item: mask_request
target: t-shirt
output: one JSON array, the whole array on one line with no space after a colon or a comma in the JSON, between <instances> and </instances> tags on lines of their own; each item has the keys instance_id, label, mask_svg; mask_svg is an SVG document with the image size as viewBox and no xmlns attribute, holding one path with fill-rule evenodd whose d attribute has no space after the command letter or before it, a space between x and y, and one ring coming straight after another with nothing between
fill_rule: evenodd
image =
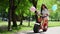
<instances>
[{"instance_id":1,"label":"t-shirt","mask_svg":"<svg viewBox=\"0 0 60 34\"><path fill-rule=\"evenodd\" d=\"M42 10L43 17L44 16L47 14L49 15L49 11L46 9Z\"/></svg>"},{"instance_id":2,"label":"t-shirt","mask_svg":"<svg viewBox=\"0 0 60 34\"><path fill-rule=\"evenodd\" d=\"M42 10L42 15L43 14L42 16L45 16L47 13L49 15L49 11L47 9L43 9L45 10ZM41 12L41 11L36 11L39 13L36 15L41 16ZM49 16L47 16L48 20L49 18Z\"/></svg>"},{"instance_id":3,"label":"t-shirt","mask_svg":"<svg viewBox=\"0 0 60 34\"><path fill-rule=\"evenodd\" d=\"M45 16L47 14L48 14L47 19L49 19L49 11L47 9L43 9L45 10L42 10L42 14L44 14L41 16Z\"/></svg>"}]
</instances>

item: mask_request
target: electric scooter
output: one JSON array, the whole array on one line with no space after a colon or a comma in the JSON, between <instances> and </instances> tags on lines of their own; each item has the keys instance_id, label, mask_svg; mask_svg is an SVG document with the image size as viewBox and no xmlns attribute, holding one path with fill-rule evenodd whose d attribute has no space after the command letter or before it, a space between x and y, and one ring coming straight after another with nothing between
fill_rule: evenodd
<instances>
[{"instance_id":1,"label":"electric scooter","mask_svg":"<svg viewBox=\"0 0 60 34\"><path fill-rule=\"evenodd\" d=\"M39 33L40 27L41 29L41 25L44 27L42 28L44 33L45 32L46 32L48 28L48 22L44 23L42 24L44 25L40 24L43 23L41 22L42 18L47 17L46 16L42 17L38 17L38 22L34 24L34 25L33 29L34 33Z\"/></svg>"}]
</instances>

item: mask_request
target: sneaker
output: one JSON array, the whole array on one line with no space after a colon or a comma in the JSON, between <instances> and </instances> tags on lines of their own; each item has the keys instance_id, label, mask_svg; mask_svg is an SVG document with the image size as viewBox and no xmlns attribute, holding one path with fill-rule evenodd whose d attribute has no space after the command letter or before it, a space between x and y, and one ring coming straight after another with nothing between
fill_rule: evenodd
<instances>
[{"instance_id":1,"label":"sneaker","mask_svg":"<svg viewBox=\"0 0 60 34\"><path fill-rule=\"evenodd\" d=\"M40 28L39 32L43 32L42 28L41 30Z\"/></svg>"}]
</instances>

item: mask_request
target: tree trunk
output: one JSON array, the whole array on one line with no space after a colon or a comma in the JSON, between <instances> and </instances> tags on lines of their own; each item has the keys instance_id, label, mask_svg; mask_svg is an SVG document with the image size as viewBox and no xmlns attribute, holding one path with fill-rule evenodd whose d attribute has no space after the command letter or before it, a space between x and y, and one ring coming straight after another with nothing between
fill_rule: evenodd
<instances>
[{"instance_id":1,"label":"tree trunk","mask_svg":"<svg viewBox=\"0 0 60 34\"><path fill-rule=\"evenodd\" d=\"M8 31L12 30L11 29L11 13L12 15L11 10L9 7L8 17L9 21L8 19Z\"/></svg>"},{"instance_id":2,"label":"tree trunk","mask_svg":"<svg viewBox=\"0 0 60 34\"><path fill-rule=\"evenodd\" d=\"M18 0L18 3L15 7L15 0L13 0L12 4L13 2L12 12L13 14L12 15L13 27L17 27L16 18L16 16L15 11L18 6L20 2L20 0Z\"/></svg>"},{"instance_id":3,"label":"tree trunk","mask_svg":"<svg viewBox=\"0 0 60 34\"><path fill-rule=\"evenodd\" d=\"M30 26L30 20L31 12L29 12L29 21L28 26Z\"/></svg>"},{"instance_id":4,"label":"tree trunk","mask_svg":"<svg viewBox=\"0 0 60 34\"><path fill-rule=\"evenodd\" d=\"M23 22L23 13L21 13L20 24L20 25L24 25L22 24Z\"/></svg>"},{"instance_id":5,"label":"tree trunk","mask_svg":"<svg viewBox=\"0 0 60 34\"><path fill-rule=\"evenodd\" d=\"M12 14L13 12L12 17L13 27L17 27L16 18L16 16L15 11L17 6L15 6L15 0L13 0L12 4L13 2L12 9Z\"/></svg>"},{"instance_id":6,"label":"tree trunk","mask_svg":"<svg viewBox=\"0 0 60 34\"><path fill-rule=\"evenodd\" d=\"M12 13L14 13L12 15L13 27L17 27L16 18L15 11L13 9Z\"/></svg>"},{"instance_id":7,"label":"tree trunk","mask_svg":"<svg viewBox=\"0 0 60 34\"><path fill-rule=\"evenodd\" d=\"M39 0L32 0L33 5L36 9L37 5L37 1Z\"/></svg>"},{"instance_id":8,"label":"tree trunk","mask_svg":"<svg viewBox=\"0 0 60 34\"><path fill-rule=\"evenodd\" d=\"M37 8L37 4L38 0L32 0L33 5L36 9ZM36 22L39 22L37 21L38 17L38 16L35 14ZM34 12L36 13L37 11Z\"/></svg>"},{"instance_id":9,"label":"tree trunk","mask_svg":"<svg viewBox=\"0 0 60 34\"><path fill-rule=\"evenodd\" d=\"M8 32L11 28L11 23L12 11L12 0L9 0L9 6L8 17Z\"/></svg>"},{"instance_id":10,"label":"tree trunk","mask_svg":"<svg viewBox=\"0 0 60 34\"><path fill-rule=\"evenodd\" d=\"M14 3L14 0L9 0L10 4L9 2L10 5L9 8L10 6L9 11L9 16L8 14L9 18L8 25L8 31L10 29L11 23L11 19L12 17L13 27L16 27L17 25L15 15L15 11L16 7Z\"/></svg>"},{"instance_id":11,"label":"tree trunk","mask_svg":"<svg viewBox=\"0 0 60 34\"><path fill-rule=\"evenodd\" d=\"M30 26L30 15L29 17L29 21L28 26Z\"/></svg>"}]
</instances>

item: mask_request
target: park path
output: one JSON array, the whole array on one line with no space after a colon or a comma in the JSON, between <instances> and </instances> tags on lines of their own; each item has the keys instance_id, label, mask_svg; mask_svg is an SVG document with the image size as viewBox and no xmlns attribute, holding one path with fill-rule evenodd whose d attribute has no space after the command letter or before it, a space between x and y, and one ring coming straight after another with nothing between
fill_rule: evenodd
<instances>
[{"instance_id":1,"label":"park path","mask_svg":"<svg viewBox=\"0 0 60 34\"><path fill-rule=\"evenodd\" d=\"M47 32L35 33L32 31L27 31L15 33L18 34L60 34L60 27L50 27L52 28L48 28Z\"/></svg>"}]
</instances>

